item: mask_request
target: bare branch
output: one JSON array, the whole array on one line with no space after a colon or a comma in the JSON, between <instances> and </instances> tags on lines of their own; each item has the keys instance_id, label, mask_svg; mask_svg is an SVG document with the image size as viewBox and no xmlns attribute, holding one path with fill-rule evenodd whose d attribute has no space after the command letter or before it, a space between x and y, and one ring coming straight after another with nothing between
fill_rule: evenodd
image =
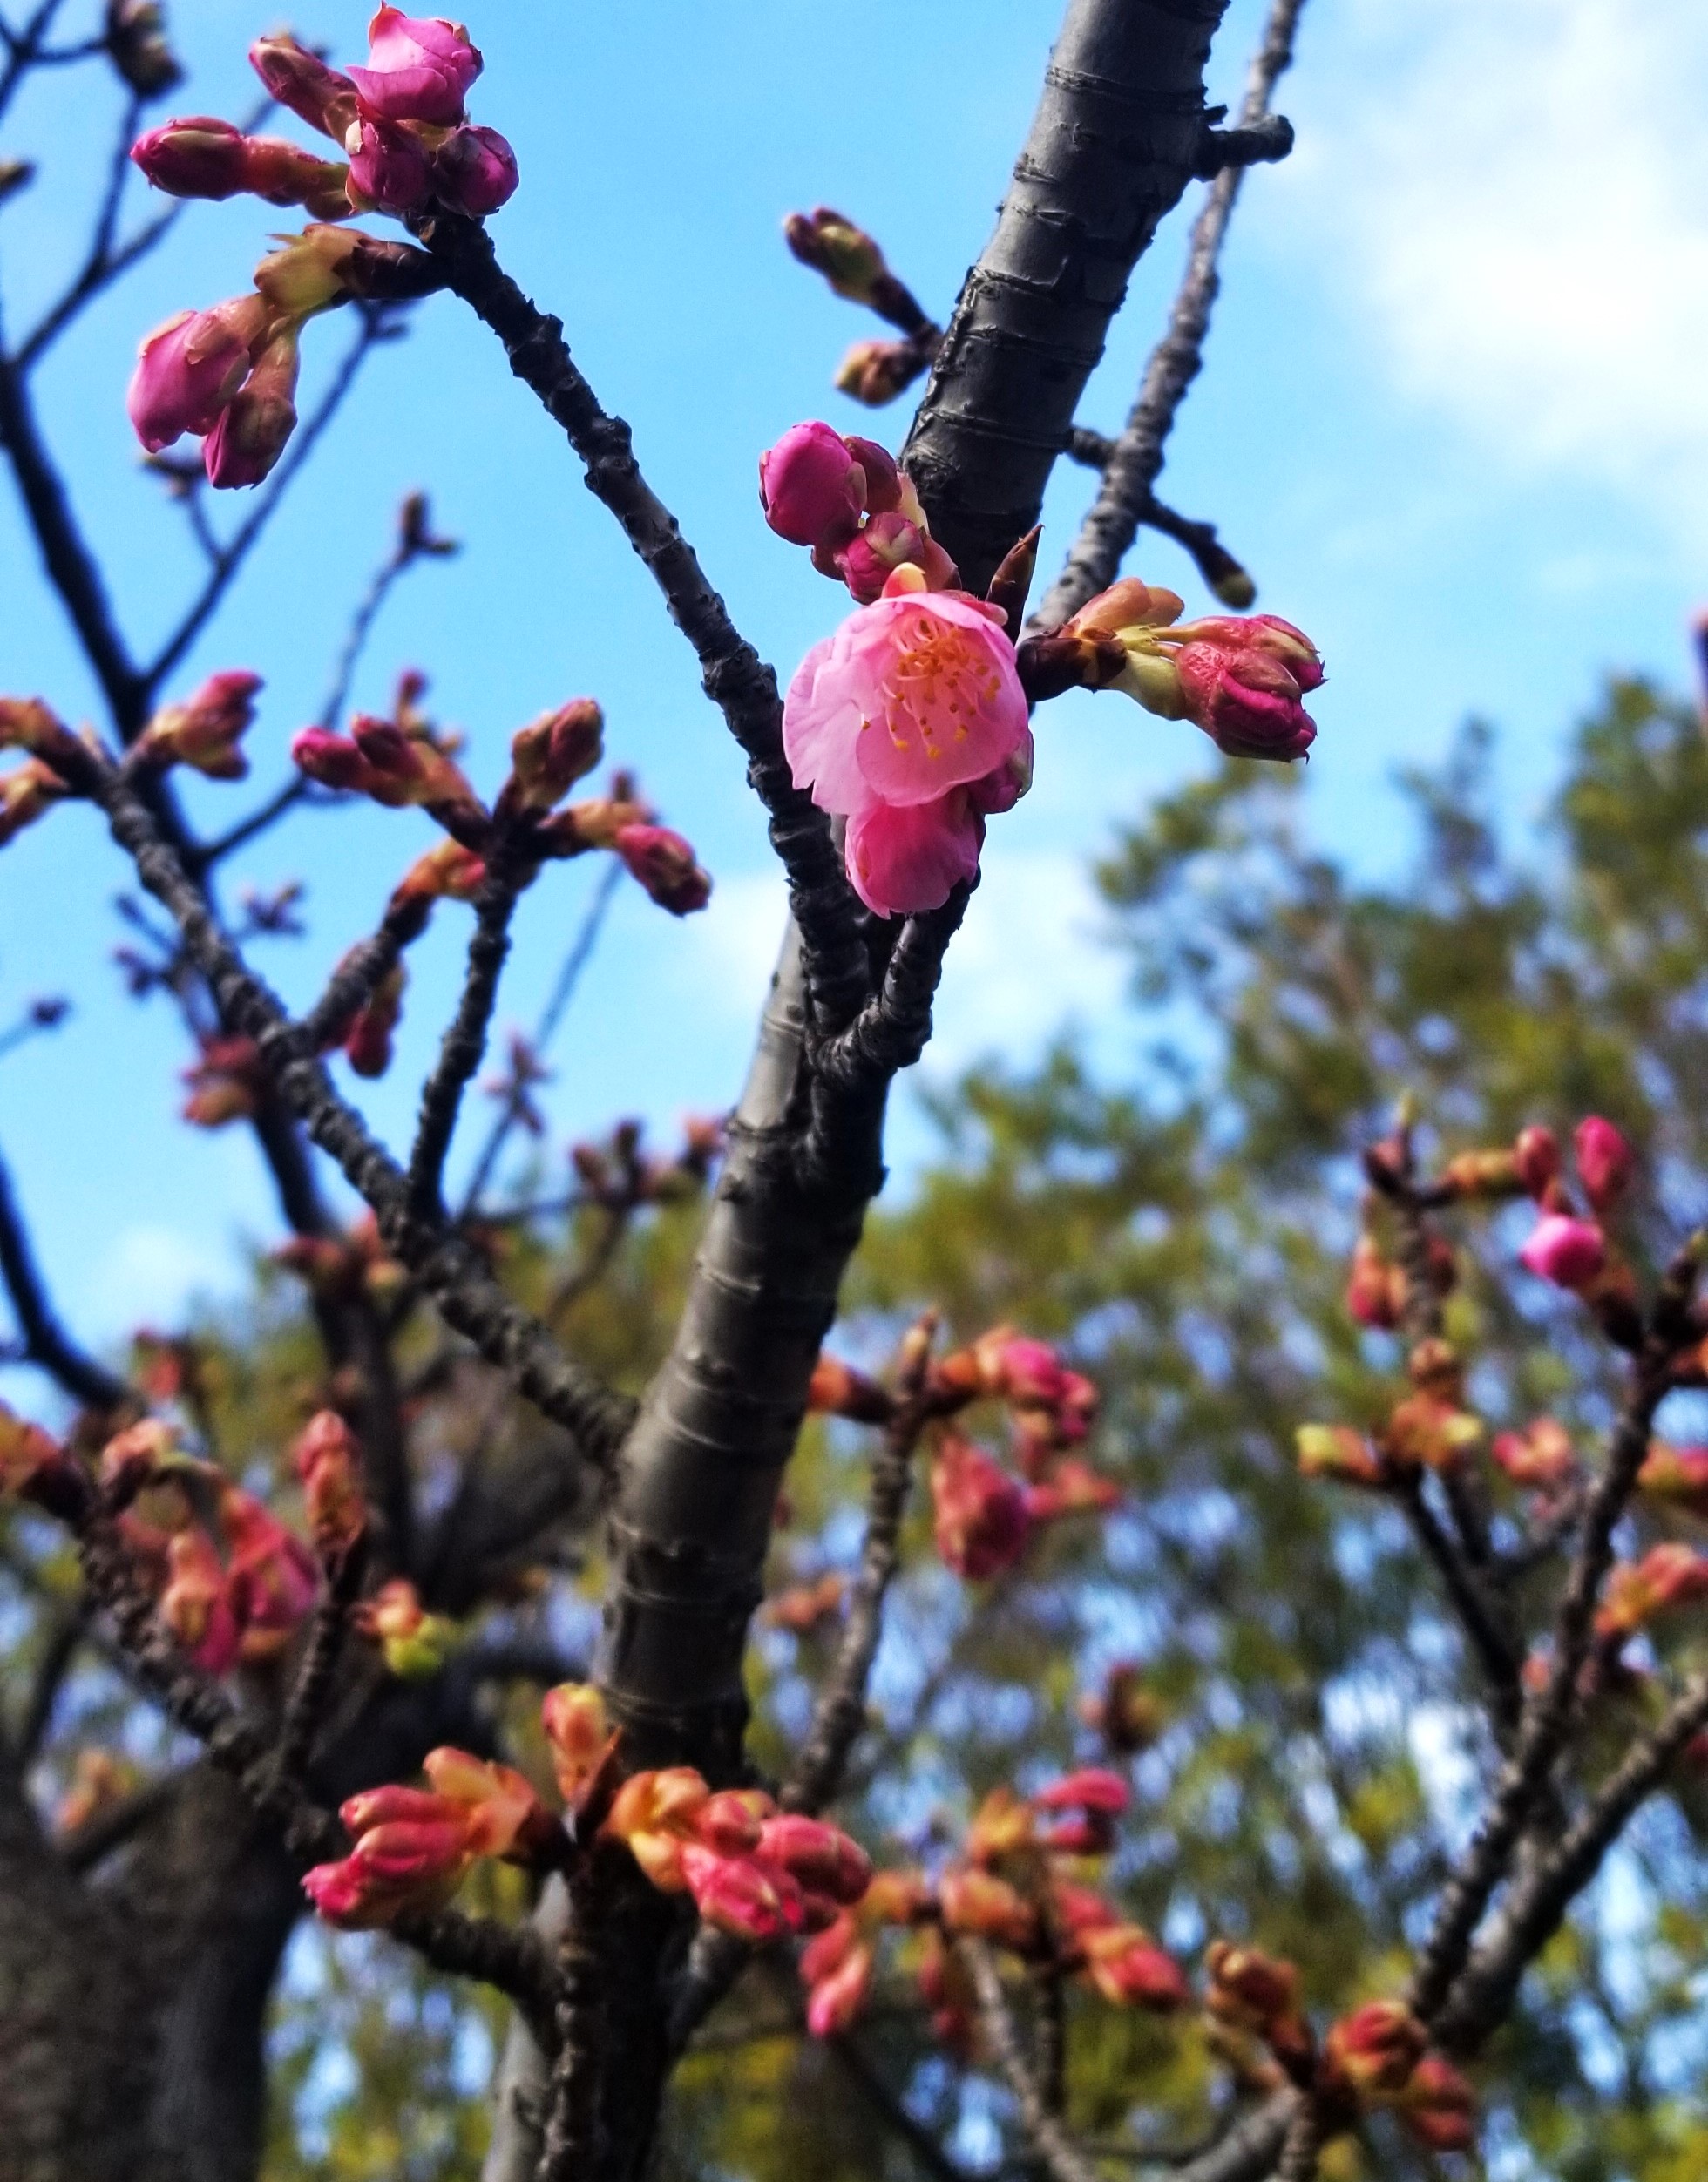
<instances>
[{"instance_id":1,"label":"bare branch","mask_svg":"<svg viewBox=\"0 0 1708 2182\"><path fill-rule=\"evenodd\" d=\"M3 1160L0 1160L0 1270L18 1324L25 1359L47 1372L72 1399L92 1408L112 1412L133 1402L136 1397L126 1383L80 1350L59 1325L45 1290Z\"/></svg>"},{"instance_id":2,"label":"bare branch","mask_svg":"<svg viewBox=\"0 0 1708 2182\"><path fill-rule=\"evenodd\" d=\"M509 927L525 872L513 869L501 853L488 858L487 873L475 895L476 929L469 943L464 985L456 1016L444 1035L437 1063L424 1090L416 1138L407 1176L408 1206L414 1217L430 1220L444 1216L441 1189L444 1166L464 1091L482 1060L503 967L509 951Z\"/></svg>"},{"instance_id":3,"label":"bare branch","mask_svg":"<svg viewBox=\"0 0 1708 2182\"><path fill-rule=\"evenodd\" d=\"M994 1958L983 1941L968 1938L957 1944L972 1973L986 2037L1002 2075L1015 2097L1026 2137L1054 2182L1099 2182L1096 2166L1073 2138L1058 2116L1051 2111L1041 2086L1022 2050L1020 2030L1005 1994Z\"/></svg>"},{"instance_id":4,"label":"bare branch","mask_svg":"<svg viewBox=\"0 0 1708 2182\"><path fill-rule=\"evenodd\" d=\"M1202 365L1203 345L1219 285L1217 261L1244 172L1244 165L1222 165L1194 225L1184 278L1176 297L1166 334L1151 354L1136 401L1105 465L1102 485L1059 576L1033 618L1035 627L1054 628L1113 581L1142 522L1162 462L1165 443L1184 395ZM1292 60L1294 37L1305 0L1273 0L1262 43L1253 61L1235 136L1263 127L1276 82Z\"/></svg>"}]
</instances>

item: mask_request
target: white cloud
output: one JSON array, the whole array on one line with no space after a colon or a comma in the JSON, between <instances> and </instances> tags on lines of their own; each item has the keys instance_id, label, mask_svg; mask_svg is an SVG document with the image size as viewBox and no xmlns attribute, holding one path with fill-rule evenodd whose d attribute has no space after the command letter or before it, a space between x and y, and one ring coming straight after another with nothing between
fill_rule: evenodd
<instances>
[{"instance_id":1,"label":"white cloud","mask_svg":"<svg viewBox=\"0 0 1708 2182\"><path fill-rule=\"evenodd\" d=\"M1363 327L1402 393L1454 419L1496 460L1520 471L1584 476L1637 498L1691 546L1708 546L1708 134L1700 127L1700 88L1708 77L1708 11L1694 0L1442 0L1427 11L1394 10L1390 0L1342 0L1311 22L1291 106L1306 121L1294 188L1271 197L1271 215L1300 238L1348 317Z\"/></svg>"}]
</instances>

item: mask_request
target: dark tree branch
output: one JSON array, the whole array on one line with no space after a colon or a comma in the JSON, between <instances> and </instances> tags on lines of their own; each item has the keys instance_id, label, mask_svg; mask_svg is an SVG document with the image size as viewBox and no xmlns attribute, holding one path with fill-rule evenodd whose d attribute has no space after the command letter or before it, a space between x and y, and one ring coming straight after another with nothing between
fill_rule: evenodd
<instances>
[{"instance_id":1,"label":"dark tree branch","mask_svg":"<svg viewBox=\"0 0 1708 2182\"><path fill-rule=\"evenodd\" d=\"M1245 169L1236 164L1218 172L1194 226L1186 274L1173 306L1168 330L1150 356L1137 399L1104 470L1102 485L1059 576L1034 617L1040 627L1055 627L1114 581L1133 541L1162 466L1165 442L1185 392L1201 367L1203 344L1219 284L1217 261ZM1291 62L1294 37L1305 0L1273 0L1263 41L1252 64L1236 134L1263 125L1276 82ZM1189 168L1196 170L1203 146L1203 139L1188 153ZM1063 417L1059 445L1072 419Z\"/></svg>"},{"instance_id":2,"label":"dark tree branch","mask_svg":"<svg viewBox=\"0 0 1708 2182\"><path fill-rule=\"evenodd\" d=\"M60 1614L48 1637L32 1682L29 1701L13 1742L14 1757L20 1770L30 1766L46 1741L58 1697L78 1650L86 1636L91 1610L86 1600L79 1599Z\"/></svg>"},{"instance_id":3,"label":"dark tree branch","mask_svg":"<svg viewBox=\"0 0 1708 2182\"><path fill-rule=\"evenodd\" d=\"M605 920L625 874L620 859L607 858L581 923L538 1020L529 1045L536 1056L543 1059L592 956ZM464 1221L475 1212L521 1110L519 1101L512 1099L505 1105L483 1145L460 1204L458 1217Z\"/></svg>"},{"instance_id":4,"label":"dark tree branch","mask_svg":"<svg viewBox=\"0 0 1708 2182\"><path fill-rule=\"evenodd\" d=\"M4 113L30 69L43 61L43 44L63 0L42 0L19 32L5 29L3 41L7 50L7 65L0 73L0 118Z\"/></svg>"},{"instance_id":5,"label":"dark tree branch","mask_svg":"<svg viewBox=\"0 0 1708 2182\"><path fill-rule=\"evenodd\" d=\"M1271 2173L1283 2151L1291 2121L1298 2107L1298 2095L1291 2089L1277 2092L1262 2106L1234 2127L1215 2147L1178 2170L1176 2182L1260 2182Z\"/></svg>"},{"instance_id":6,"label":"dark tree branch","mask_svg":"<svg viewBox=\"0 0 1708 2182\"><path fill-rule=\"evenodd\" d=\"M509 928L525 874L510 868L501 855L488 860L487 873L475 896L476 929L469 943L464 985L456 1015L444 1035L438 1061L424 1089L416 1137L407 1176L408 1206L412 1216L420 1220L443 1219L442 1182L444 1167L464 1091L483 1058L501 974L509 950Z\"/></svg>"},{"instance_id":7,"label":"dark tree branch","mask_svg":"<svg viewBox=\"0 0 1708 2182\"><path fill-rule=\"evenodd\" d=\"M1496 1603L1488 1596L1478 1575L1469 1565L1459 1542L1447 1534L1426 1500L1421 1476L1413 1473L1397 1479L1393 1490L1423 1550L1437 1571L1487 1681L1490 1704L1498 1726L1507 1734L1516 1727L1523 1702L1520 1674L1522 1663Z\"/></svg>"},{"instance_id":8,"label":"dark tree branch","mask_svg":"<svg viewBox=\"0 0 1708 2182\"><path fill-rule=\"evenodd\" d=\"M405 1177L332 1085L276 999L245 966L138 796L117 772L93 766L87 789L105 810L115 840L132 857L143 884L170 911L200 973L207 981L226 1021L256 1041L280 1096L374 1210L389 1245L434 1296L447 1323L467 1336L543 1413L570 1432L590 1460L606 1463L621 1441L633 1413L630 1403L600 1385L565 1356L544 1328L506 1298L476 1253L441 1223L419 1221L410 1213Z\"/></svg>"},{"instance_id":9,"label":"dark tree branch","mask_svg":"<svg viewBox=\"0 0 1708 2182\"><path fill-rule=\"evenodd\" d=\"M1039 2079L1023 2050L1019 2026L1004 1992L994 1958L984 1941L966 1938L957 1944L972 1973L987 2042L1001 2073L1015 2099L1025 2136L1054 2182L1098 2182L1098 2170L1050 2107Z\"/></svg>"},{"instance_id":10,"label":"dark tree branch","mask_svg":"<svg viewBox=\"0 0 1708 2182\"><path fill-rule=\"evenodd\" d=\"M920 2169L933 2182L971 2182L970 2175L948 2156L932 2132L918 2121L884 2083L857 2039L851 2033L844 2033L828 2040L828 2048L837 2063L879 2119L903 2143Z\"/></svg>"},{"instance_id":11,"label":"dark tree branch","mask_svg":"<svg viewBox=\"0 0 1708 2182\"><path fill-rule=\"evenodd\" d=\"M1284 159L1293 148L1294 132L1291 123L1282 117L1268 113L1251 125L1229 129L1210 128L1205 131L1194 171L1196 178L1208 180L1228 170Z\"/></svg>"},{"instance_id":12,"label":"dark tree branch","mask_svg":"<svg viewBox=\"0 0 1708 2182\"><path fill-rule=\"evenodd\" d=\"M1513 1753L1503 1768L1484 1819L1444 1892L1430 1935L1410 1984L1407 2002L1426 2022L1432 2018L1464 1966L1473 1936L1491 1896L1506 1874L1525 1824L1542 1793L1570 1725L1580 1670L1588 1654L1596 1597L1612 1558L1612 1533L1628 1503L1648 1447L1653 1415L1669 1385L1664 1359L1651 1349L1634 1363L1625 1403L1610 1443L1605 1467L1589 1494L1578 1546L1556 1615L1552 1665L1548 1683L1525 1708Z\"/></svg>"},{"instance_id":13,"label":"dark tree branch","mask_svg":"<svg viewBox=\"0 0 1708 2182\"><path fill-rule=\"evenodd\" d=\"M0 1268L22 1337L24 1358L47 1372L72 1399L92 1409L113 1411L135 1402L135 1395L127 1384L81 1351L60 1326L46 1292L3 1160L0 1160Z\"/></svg>"},{"instance_id":14,"label":"dark tree branch","mask_svg":"<svg viewBox=\"0 0 1708 2182\"><path fill-rule=\"evenodd\" d=\"M597 1864L589 1858L567 1876L569 1913L558 1951L557 2053L551 2073L549 2104L537 2182L576 2182L592 2169L596 2159L606 2018L600 1958L599 1921L601 1893Z\"/></svg>"},{"instance_id":15,"label":"dark tree branch","mask_svg":"<svg viewBox=\"0 0 1708 2182\"><path fill-rule=\"evenodd\" d=\"M275 1773L281 1780L298 1777L306 1772L317 1729L321 1724L349 1626L350 1608L359 1593L366 1562L365 1540L359 1538L338 1560L315 1608L303 1651L282 1717L273 1758Z\"/></svg>"},{"instance_id":16,"label":"dark tree branch","mask_svg":"<svg viewBox=\"0 0 1708 2182\"><path fill-rule=\"evenodd\" d=\"M513 372L535 392L586 465L588 487L612 512L659 585L671 615L695 650L705 687L749 760L749 778L769 813L771 838L789 878L791 905L805 940L813 1009L822 1028L831 1033L850 1020L866 995L866 965L850 890L824 816L792 783L782 748L781 704L774 673L739 634L672 515L648 485L634 457L627 424L607 414L573 361L558 319L543 315L498 267L489 238L477 225L445 214L424 227L421 238L446 270L449 283L502 341Z\"/></svg>"},{"instance_id":17,"label":"dark tree branch","mask_svg":"<svg viewBox=\"0 0 1708 2182\"><path fill-rule=\"evenodd\" d=\"M1616 1772L1604 1781L1556 1847L1521 1875L1503 1901L1487 1934L1447 1996L1434 2023L1437 2041L1451 2050L1471 2053L1507 2016L1525 1971L1559 1928L1573 1899L1595 1877L1610 1849L1640 1805L1660 1787L1685 1746L1708 1723L1708 1676L1698 1676L1686 1686L1656 1727L1635 1744Z\"/></svg>"},{"instance_id":18,"label":"dark tree branch","mask_svg":"<svg viewBox=\"0 0 1708 2182\"><path fill-rule=\"evenodd\" d=\"M1149 495L1138 518L1141 525L1172 539L1188 552L1206 583L1223 602L1242 608L1251 605L1257 595L1256 583L1242 563L1221 544L1216 525L1186 518L1153 495ZM1116 442L1107 436L1075 424L1070 431L1067 450L1070 459L1101 472L1111 458Z\"/></svg>"}]
</instances>

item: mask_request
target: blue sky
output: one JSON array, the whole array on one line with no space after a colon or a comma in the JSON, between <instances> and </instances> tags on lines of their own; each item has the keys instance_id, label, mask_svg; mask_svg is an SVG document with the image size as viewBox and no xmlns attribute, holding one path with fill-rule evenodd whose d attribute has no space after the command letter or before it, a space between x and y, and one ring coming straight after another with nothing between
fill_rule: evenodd
<instances>
[{"instance_id":1,"label":"blue sky","mask_svg":"<svg viewBox=\"0 0 1708 2182\"><path fill-rule=\"evenodd\" d=\"M1391 775L1439 753L1467 711L1501 725L1507 810L1521 833L1545 803L1569 725L1613 666L1684 679L1684 617L1708 590L1708 153L1695 105L1708 70L1708 22L1694 0L1437 1L1312 0L1280 103L1299 128L1295 158L1252 177L1237 215L1208 363L1172 442L1164 491L1185 512L1213 519L1260 579L1261 604L1306 627L1329 661L1306 797L1315 837L1372 873L1397 869L1408 848ZM784 211L826 200L866 221L931 308L944 313L987 230L1033 105L1056 16L1050 0L873 1L853 18L780 0L715 10L671 0L594 9L490 0L470 26L488 60L472 108L516 144L523 186L492 225L502 260L552 309L753 640L784 673L837 616L839 595L757 520L753 461L789 423L816 414L898 441L905 411L861 413L828 387L843 346L874 328L791 263L777 235ZM216 826L281 773L289 735L315 712L349 606L414 485L465 551L412 575L381 621L356 696L381 708L400 666L427 669L440 716L467 730L472 776L490 789L515 726L573 693L605 703L609 742L718 878L711 911L680 925L627 889L560 1046L548 1103L559 1141L640 1112L661 1129L734 1096L782 916L780 893L735 750L698 691L690 657L559 437L468 314L437 298L370 372L173 695L214 667L251 665L267 678L251 788L196 784L192 802ZM242 1132L202 1135L175 1121L186 1040L164 1007L125 1001L110 963L123 870L87 812L61 810L0 857L0 1020L32 992L68 992L74 1020L3 1065L0 1130L65 1315L97 1340L238 1280L243 1247L276 1234L264 1176ZM1074 1016L1115 1069L1140 1040L1114 1013L1121 967L1100 948L1085 867L1145 796L1216 761L1203 739L1110 696L1049 708L1033 796L992 827L983 887L951 962L930 1073L993 1050L1021 1059ZM158 641L196 573L182 522L138 466L121 401L136 339L172 309L240 291L279 213L241 202L192 208L163 252L91 314L38 376L38 399L133 642ZM64 71L0 124L0 152L38 158L42 179L0 214L0 291L14 335L75 262L116 105L99 69ZM305 1000L430 834L419 817L360 809L280 829L230 878L308 882L312 937L260 958L286 994ZM0 688L91 713L94 695L21 525L9 478L0 487ZM397 1143L458 977L467 915L451 909L416 954L397 1065L363 1102ZM181 0L172 21L193 75L173 107L240 114L254 96L242 54L262 19L247 0ZM1083 410L1099 426L1119 421L1178 271L1190 201L1147 260ZM526 1021L548 986L594 874L562 867L529 898L499 1022ZM1216 95L1235 98L1262 9L1235 0L1216 57ZM314 0L294 27L358 58L363 11ZM1064 464L1047 502L1045 552L1065 545L1090 485ZM1194 572L1169 542L1148 538L1131 566L1203 603ZM310 328L309 394L345 338L336 319ZM895 1138L903 1175L928 1142L905 1101Z\"/></svg>"}]
</instances>

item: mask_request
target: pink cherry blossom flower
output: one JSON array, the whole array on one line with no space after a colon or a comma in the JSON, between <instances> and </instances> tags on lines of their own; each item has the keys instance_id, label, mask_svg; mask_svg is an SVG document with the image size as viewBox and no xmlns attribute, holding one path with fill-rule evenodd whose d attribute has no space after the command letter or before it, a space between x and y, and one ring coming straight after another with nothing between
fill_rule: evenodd
<instances>
[{"instance_id":1,"label":"pink cherry blossom flower","mask_svg":"<svg viewBox=\"0 0 1708 2182\"><path fill-rule=\"evenodd\" d=\"M962 787L934 803L905 806L871 803L849 819L844 853L849 878L858 896L874 913L885 917L914 914L941 906L955 886L971 880L978 868L984 832L984 820L973 806L971 791Z\"/></svg>"},{"instance_id":2,"label":"pink cherry blossom flower","mask_svg":"<svg viewBox=\"0 0 1708 2182\"><path fill-rule=\"evenodd\" d=\"M502 207L518 186L518 171L513 149L499 132L489 127L465 125L453 130L432 156L432 186L442 203L471 218L483 218Z\"/></svg>"},{"instance_id":3,"label":"pink cherry blossom flower","mask_svg":"<svg viewBox=\"0 0 1708 2182\"><path fill-rule=\"evenodd\" d=\"M1602 1271L1606 1261L1606 1243L1600 1228L1590 1223L1556 1213L1542 1217L1519 1253L1521 1262L1532 1272L1558 1286L1576 1291L1589 1286Z\"/></svg>"},{"instance_id":4,"label":"pink cherry blossom flower","mask_svg":"<svg viewBox=\"0 0 1708 2182\"><path fill-rule=\"evenodd\" d=\"M364 106L373 114L392 121L416 121L447 126L461 120L466 91L483 68L482 57L462 26L440 18L410 18L393 6L381 6L369 24L369 66L348 71Z\"/></svg>"}]
</instances>

